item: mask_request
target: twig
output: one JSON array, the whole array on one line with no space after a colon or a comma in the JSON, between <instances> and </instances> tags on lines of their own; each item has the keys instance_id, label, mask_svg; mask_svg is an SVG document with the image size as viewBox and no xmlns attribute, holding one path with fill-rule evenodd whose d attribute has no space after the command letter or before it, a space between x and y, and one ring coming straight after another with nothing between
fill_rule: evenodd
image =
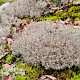
<instances>
[{"instance_id":1,"label":"twig","mask_svg":"<svg viewBox=\"0 0 80 80\"><path fill-rule=\"evenodd\" d=\"M6 55L10 53L8 52L6 53L5 54L0 56L0 60L6 56Z\"/></svg>"}]
</instances>

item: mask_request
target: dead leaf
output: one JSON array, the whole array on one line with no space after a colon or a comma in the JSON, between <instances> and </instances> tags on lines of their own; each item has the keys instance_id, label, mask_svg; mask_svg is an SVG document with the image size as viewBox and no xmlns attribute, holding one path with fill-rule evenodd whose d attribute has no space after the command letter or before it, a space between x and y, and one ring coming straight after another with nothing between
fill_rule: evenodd
<instances>
[{"instance_id":1,"label":"dead leaf","mask_svg":"<svg viewBox=\"0 0 80 80\"><path fill-rule=\"evenodd\" d=\"M0 60L0 63L3 63L3 60Z\"/></svg>"},{"instance_id":2,"label":"dead leaf","mask_svg":"<svg viewBox=\"0 0 80 80\"><path fill-rule=\"evenodd\" d=\"M2 80L8 80L9 78L9 76L3 75Z\"/></svg>"},{"instance_id":3,"label":"dead leaf","mask_svg":"<svg viewBox=\"0 0 80 80\"><path fill-rule=\"evenodd\" d=\"M44 75L38 80L56 80L56 78L51 75Z\"/></svg>"},{"instance_id":4,"label":"dead leaf","mask_svg":"<svg viewBox=\"0 0 80 80\"><path fill-rule=\"evenodd\" d=\"M7 64L4 64L2 65L3 69L7 69L11 68L11 65Z\"/></svg>"},{"instance_id":5,"label":"dead leaf","mask_svg":"<svg viewBox=\"0 0 80 80\"><path fill-rule=\"evenodd\" d=\"M14 41L10 38L7 38L6 40L6 44L9 45Z\"/></svg>"},{"instance_id":6,"label":"dead leaf","mask_svg":"<svg viewBox=\"0 0 80 80\"><path fill-rule=\"evenodd\" d=\"M14 75L10 75L8 80L14 80Z\"/></svg>"},{"instance_id":7,"label":"dead leaf","mask_svg":"<svg viewBox=\"0 0 80 80\"><path fill-rule=\"evenodd\" d=\"M51 79L52 80L56 80L56 78L51 75L44 75L47 77Z\"/></svg>"}]
</instances>

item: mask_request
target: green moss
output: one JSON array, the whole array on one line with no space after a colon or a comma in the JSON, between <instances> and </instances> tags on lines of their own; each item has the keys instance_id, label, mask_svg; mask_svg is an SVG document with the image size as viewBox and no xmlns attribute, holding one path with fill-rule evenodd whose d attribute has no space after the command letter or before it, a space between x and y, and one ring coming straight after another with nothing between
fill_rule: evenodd
<instances>
[{"instance_id":1,"label":"green moss","mask_svg":"<svg viewBox=\"0 0 80 80\"><path fill-rule=\"evenodd\" d=\"M69 8L68 13L75 12L76 12L76 6L73 6Z\"/></svg>"},{"instance_id":2,"label":"green moss","mask_svg":"<svg viewBox=\"0 0 80 80\"><path fill-rule=\"evenodd\" d=\"M63 11L61 10L59 10L55 12L54 15L56 16L60 16L61 15Z\"/></svg>"},{"instance_id":3,"label":"green moss","mask_svg":"<svg viewBox=\"0 0 80 80\"><path fill-rule=\"evenodd\" d=\"M32 19L34 18L28 18L24 17L24 19L28 21L33 19L35 21L44 21L49 20L47 21L52 21L61 20L59 19L64 20L67 18L71 18L69 19L73 22L76 20L80 20L80 6L73 6L69 8L68 11L69 12L65 12L62 10L58 10L53 14L48 13L48 14L43 17L43 16L40 17L36 19L37 18Z\"/></svg>"},{"instance_id":4,"label":"green moss","mask_svg":"<svg viewBox=\"0 0 80 80\"><path fill-rule=\"evenodd\" d=\"M5 63L11 63L12 61L13 55L9 55L11 54L7 55L5 59Z\"/></svg>"},{"instance_id":5,"label":"green moss","mask_svg":"<svg viewBox=\"0 0 80 80\"><path fill-rule=\"evenodd\" d=\"M80 18L78 16L76 19L75 17L74 23L76 21L80 21Z\"/></svg>"},{"instance_id":6,"label":"green moss","mask_svg":"<svg viewBox=\"0 0 80 80\"><path fill-rule=\"evenodd\" d=\"M0 64L0 79L2 79L2 64Z\"/></svg>"},{"instance_id":7,"label":"green moss","mask_svg":"<svg viewBox=\"0 0 80 80\"><path fill-rule=\"evenodd\" d=\"M0 0L0 5L1 5L9 0Z\"/></svg>"},{"instance_id":8,"label":"green moss","mask_svg":"<svg viewBox=\"0 0 80 80\"><path fill-rule=\"evenodd\" d=\"M67 17L67 12L66 14L65 12L60 15L60 16L62 20L65 20Z\"/></svg>"},{"instance_id":9,"label":"green moss","mask_svg":"<svg viewBox=\"0 0 80 80\"><path fill-rule=\"evenodd\" d=\"M22 75L17 75L15 79L13 80L26 80L26 77Z\"/></svg>"},{"instance_id":10,"label":"green moss","mask_svg":"<svg viewBox=\"0 0 80 80\"><path fill-rule=\"evenodd\" d=\"M20 61L16 63L16 65L18 68L19 69L23 68L22 69L27 72L26 73L24 76L19 74L17 74L15 80L38 80L38 78L42 75L47 75L45 74L52 75L58 79L59 80L80 80L80 67L79 66L77 67L73 67L69 69L60 70L56 70L50 69L52 70L46 70L43 68L39 66L31 66L26 63L22 62L24 61ZM36 21L42 21L46 20L50 21L61 20L59 19L65 20L68 16L72 21L76 21L80 20L80 6L76 7L78 6L73 6L69 8L68 13L63 12L63 14L61 10L56 11L53 15L48 14L44 17L41 17L37 19L34 20ZM12 61L13 56L14 55L10 54L8 55L4 58L4 62L7 63L11 63ZM32 18L23 18L27 21L32 20ZM7 48L7 46L4 47ZM0 71L1 73L1 68ZM12 29L11 30L12 32ZM9 49L10 51L10 48Z\"/></svg>"},{"instance_id":11,"label":"green moss","mask_svg":"<svg viewBox=\"0 0 80 80\"><path fill-rule=\"evenodd\" d=\"M25 68L25 63L24 65L23 61L19 61L21 62L17 62L16 64L18 68Z\"/></svg>"},{"instance_id":12,"label":"green moss","mask_svg":"<svg viewBox=\"0 0 80 80\"><path fill-rule=\"evenodd\" d=\"M80 6L73 6L68 9L68 13L72 13L71 12L75 13L79 13L80 11Z\"/></svg>"},{"instance_id":13,"label":"green moss","mask_svg":"<svg viewBox=\"0 0 80 80\"><path fill-rule=\"evenodd\" d=\"M51 17L46 17L46 20L51 21L60 20L60 17L56 16L49 16Z\"/></svg>"},{"instance_id":14,"label":"green moss","mask_svg":"<svg viewBox=\"0 0 80 80\"><path fill-rule=\"evenodd\" d=\"M31 66L26 65L26 74L28 74L26 75L27 76L27 80L28 80L28 78L29 78L29 80L38 80L38 77L43 74L44 70L42 68L39 68L39 67L34 67L34 66L31 67ZM30 77L30 78L29 77Z\"/></svg>"},{"instance_id":15,"label":"green moss","mask_svg":"<svg viewBox=\"0 0 80 80\"><path fill-rule=\"evenodd\" d=\"M0 69L0 80L2 79L2 69Z\"/></svg>"},{"instance_id":16,"label":"green moss","mask_svg":"<svg viewBox=\"0 0 80 80\"><path fill-rule=\"evenodd\" d=\"M70 77L70 76L65 79L67 80L80 80L80 73L78 74L75 73L77 72L70 70L69 69L69 74L73 76Z\"/></svg>"},{"instance_id":17,"label":"green moss","mask_svg":"<svg viewBox=\"0 0 80 80\"><path fill-rule=\"evenodd\" d=\"M53 21L60 20L60 17L56 16L49 15L51 16L41 17L35 20L38 21L47 21L45 20L49 21Z\"/></svg>"},{"instance_id":18,"label":"green moss","mask_svg":"<svg viewBox=\"0 0 80 80\"><path fill-rule=\"evenodd\" d=\"M31 66L27 64L22 62L22 61L19 62L15 65L19 68L17 69L23 68L26 72L25 76L26 80L38 80L38 77L43 74L44 70L43 68L39 67ZM19 79L14 79L17 80ZM25 80L24 78L23 80ZM19 75L19 77L20 77L20 76ZM22 79L21 78L21 80L22 80Z\"/></svg>"},{"instance_id":19,"label":"green moss","mask_svg":"<svg viewBox=\"0 0 80 80\"><path fill-rule=\"evenodd\" d=\"M76 67L78 66L75 67L74 65L73 67L69 69L59 70L54 70L52 74L54 76L59 80L80 80L80 66Z\"/></svg>"},{"instance_id":20,"label":"green moss","mask_svg":"<svg viewBox=\"0 0 80 80\"><path fill-rule=\"evenodd\" d=\"M11 64L13 61L14 54L13 56L12 52L8 52L10 53L3 58L5 64L6 63Z\"/></svg>"},{"instance_id":21,"label":"green moss","mask_svg":"<svg viewBox=\"0 0 80 80\"><path fill-rule=\"evenodd\" d=\"M0 0L0 5L5 4L3 3L10 1L8 0ZM16 1L17 0L12 0L12 2Z\"/></svg>"},{"instance_id":22,"label":"green moss","mask_svg":"<svg viewBox=\"0 0 80 80\"><path fill-rule=\"evenodd\" d=\"M77 15L80 20L80 11Z\"/></svg>"},{"instance_id":23,"label":"green moss","mask_svg":"<svg viewBox=\"0 0 80 80\"><path fill-rule=\"evenodd\" d=\"M44 17L40 17L35 20L37 21L43 21L47 19Z\"/></svg>"},{"instance_id":24,"label":"green moss","mask_svg":"<svg viewBox=\"0 0 80 80\"><path fill-rule=\"evenodd\" d=\"M28 65L27 64L25 68L26 72L26 75L25 76L19 75L17 75L18 77L17 76L15 80L21 79L19 78L22 77L22 79L20 80L38 80L38 79L40 75L44 75L49 74L47 75L52 75L58 79L56 80L80 80L80 67L74 67L76 68L73 67L69 69L60 70L56 70L50 69L51 70L46 70L40 67L41 68L37 67L33 67Z\"/></svg>"},{"instance_id":25,"label":"green moss","mask_svg":"<svg viewBox=\"0 0 80 80\"><path fill-rule=\"evenodd\" d=\"M23 69L26 73L25 75L16 74L15 80L38 80L39 77L43 75L49 74L48 75L52 75L57 78L57 80L80 80L80 66L77 67L73 66L72 68L69 69L63 69L63 70L53 70L53 69L45 70L43 67L40 66L32 66L27 64L28 64L22 61L20 61L16 63L16 66L18 69ZM9 55L8 54L5 60L6 60L6 62L10 62L11 61L11 58L10 57L12 56L9 54ZM3 67L1 66L1 68ZM2 71L0 70L0 72ZM7 59L7 60L6 59Z\"/></svg>"},{"instance_id":26,"label":"green moss","mask_svg":"<svg viewBox=\"0 0 80 80\"><path fill-rule=\"evenodd\" d=\"M80 6L73 6L69 8L68 13L70 15L68 15L71 19L73 21L80 20Z\"/></svg>"},{"instance_id":27,"label":"green moss","mask_svg":"<svg viewBox=\"0 0 80 80\"><path fill-rule=\"evenodd\" d=\"M31 18L23 17L23 19L27 21L31 21L33 19Z\"/></svg>"},{"instance_id":28,"label":"green moss","mask_svg":"<svg viewBox=\"0 0 80 80\"><path fill-rule=\"evenodd\" d=\"M80 20L80 6L73 6L69 8L68 11L69 12L63 12L63 10L57 10L53 15L47 14L46 17L41 17L36 20L38 21L50 20L49 21L61 20L59 19L64 20L67 18L70 18L72 20L70 21Z\"/></svg>"}]
</instances>

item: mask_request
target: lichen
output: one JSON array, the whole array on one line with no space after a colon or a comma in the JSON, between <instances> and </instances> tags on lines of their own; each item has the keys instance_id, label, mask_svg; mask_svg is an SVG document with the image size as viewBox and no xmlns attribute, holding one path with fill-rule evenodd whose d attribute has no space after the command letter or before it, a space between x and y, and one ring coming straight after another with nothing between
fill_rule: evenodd
<instances>
[{"instance_id":1,"label":"lichen","mask_svg":"<svg viewBox=\"0 0 80 80\"><path fill-rule=\"evenodd\" d=\"M14 54L18 54L18 53L22 54L24 60L28 63L33 65L37 65L42 64L46 69L50 68L57 69L62 69L66 67L70 67L69 68L74 65L79 65L80 63L79 58L80 60L80 45L79 47L80 43L80 39L79 41L80 37L79 38L80 34L80 30L78 27L77 29L73 27L72 26L59 24L59 22L56 23L56 24L52 22L47 21L44 21L40 22L34 22L29 25L26 33L23 34L15 40L13 44L13 48Z\"/></svg>"},{"instance_id":2,"label":"lichen","mask_svg":"<svg viewBox=\"0 0 80 80\"><path fill-rule=\"evenodd\" d=\"M12 3L7 7L5 9L3 12L5 12L7 14L13 16L11 15L17 16L21 18L26 17L39 17L43 14L44 14L45 11L46 13L47 3L44 1L40 0L36 2L36 0L23 0L25 1L21 0L18 0Z\"/></svg>"}]
</instances>

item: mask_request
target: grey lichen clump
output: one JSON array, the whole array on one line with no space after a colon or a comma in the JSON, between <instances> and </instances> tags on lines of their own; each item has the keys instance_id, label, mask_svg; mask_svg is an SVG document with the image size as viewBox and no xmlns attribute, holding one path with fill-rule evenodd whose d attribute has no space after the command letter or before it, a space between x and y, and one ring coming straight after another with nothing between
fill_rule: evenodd
<instances>
[{"instance_id":1,"label":"grey lichen clump","mask_svg":"<svg viewBox=\"0 0 80 80\"><path fill-rule=\"evenodd\" d=\"M53 22L44 21L40 22L34 22L29 25L26 33L23 34L15 40L13 44L13 48L14 54L18 54L18 53L22 54L24 60L28 63L33 65L37 65L42 64L46 69L50 68L57 69L62 69L66 67L70 67L69 68L74 65L79 65L80 63L80 29L76 28L73 27L69 25L65 25L61 24L58 22L56 24Z\"/></svg>"},{"instance_id":2,"label":"grey lichen clump","mask_svg":"<svg viewBox=\"0 0 80 80\"><path fill-rule=\"evenodd\" d=\"M0 46L3 44L5 44L6 35L7 37L10 33L10 27L6 25L2 24L0 24Z\"/></svg>"},{"instance_id":3,"label":"grey lichen clump","mask_svg":"<svg viewBox=\"0 0 80 80\"><path fill-rule=\"evenodd\" d=\"M3 12L12 16L12 15L16 16L21 17L21 18L30 16L31 17L39 17L44 13L46 12L47 4L45 1L39 0L40 1L32 0L23 0L25 1L21 0L18 0L12 3L8 6L5 8Z\"/></svg>"}]
</instances>

